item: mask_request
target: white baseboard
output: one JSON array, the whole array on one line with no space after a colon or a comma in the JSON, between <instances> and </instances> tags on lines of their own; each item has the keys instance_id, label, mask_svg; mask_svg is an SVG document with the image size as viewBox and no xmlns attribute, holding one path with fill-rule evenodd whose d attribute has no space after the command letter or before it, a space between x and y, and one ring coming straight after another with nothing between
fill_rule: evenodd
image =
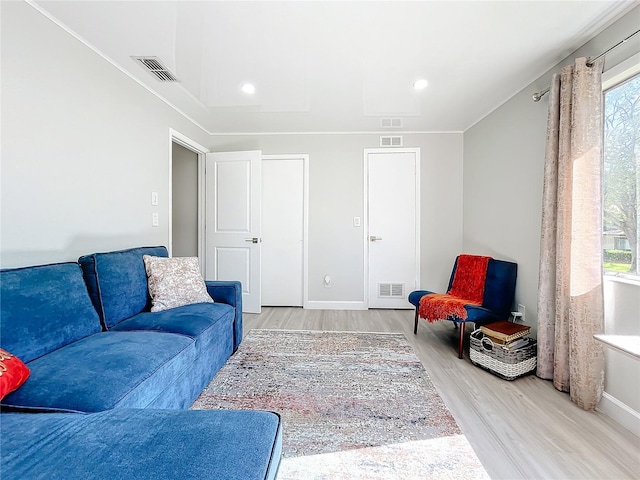
<instances>
[{"instance_id":1,"label":"white baseboard","mask_svg":"<svg viewBox=\"0 0 640 480\"><path fill-rule=\"evenodd\" d=\"M337 310L367 310L366 304L362 301L307 301L304 306L305 309Z\"/></svg>"},{"instance_id":2,"label":"white baseboard","mask_svg":"<svg viewBox=\"0 0 640 480\"><path fill-rule=\"evenodd\" d=\"M597 408L597 410L603 413L611 418L615 421L623 426L640 438L640 413L634 410L630 407L606 392L604 392Z\"/></svg>"}]
</instances>

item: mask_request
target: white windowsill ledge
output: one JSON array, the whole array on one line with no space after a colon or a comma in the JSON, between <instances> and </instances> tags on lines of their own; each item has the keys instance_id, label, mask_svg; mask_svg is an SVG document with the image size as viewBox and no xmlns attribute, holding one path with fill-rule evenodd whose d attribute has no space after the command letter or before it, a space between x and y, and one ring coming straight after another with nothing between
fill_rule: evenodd
<instances>
[{"instance_id":1,"label":"white windowsill ledge","mask_svg":"<svg viewBox=\"0 0 640 480\"><path fill-rule=\"evenodd\" d=\"M615 282L628 284L638 286L640 287L640 277L634 275L634 276L622 274L621 275L615 274L605 273L604 280Z\"/></svg>"},{"instance_id":2,"label":"white windowsill ledge","mask_svg":"<svg viewBox=\"0 0 640 480\"><path fill-rule=\"evenodd\" d=\"M640 335L603 335L594 335L594 338L611 348L627 355L637 360L640 360Z\"/></svg>"}]
</instances>

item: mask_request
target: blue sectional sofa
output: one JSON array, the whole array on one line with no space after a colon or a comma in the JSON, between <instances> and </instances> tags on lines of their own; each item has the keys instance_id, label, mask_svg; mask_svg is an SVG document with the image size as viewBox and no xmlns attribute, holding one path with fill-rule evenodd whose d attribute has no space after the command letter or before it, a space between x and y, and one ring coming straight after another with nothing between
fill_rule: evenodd
<instances>
[{"instance_id":1,"label":"blue sectional sofa","mask_svg":"<svg viewBox=\"0 0 640 480\"><path fill-rule=\"evenodd\" d=\"M168 256L165 247L144 247L127 250L87 255L74 262L4 270L0 271L0 346L26 363L32 374L22 386L2 399L1 432L2 478L275 478L281 445L280 418L272 412L185 411L240 344L242 337L241 285L237 282L206 282L206 290L215 302L193 304L151 313L143 255ZM159 467L158 474L140 476L134 473L148 471L140 452L154 458L173 444L179 444L180 455L150 462ZM162 471L175 473L178 467L181 474L161 476ZM52 434L57 439L54 445L47 443ZM199 440L206 441L205 454ZM232 468L241 464L248 469Z\"/></svg>"}]
</instances>

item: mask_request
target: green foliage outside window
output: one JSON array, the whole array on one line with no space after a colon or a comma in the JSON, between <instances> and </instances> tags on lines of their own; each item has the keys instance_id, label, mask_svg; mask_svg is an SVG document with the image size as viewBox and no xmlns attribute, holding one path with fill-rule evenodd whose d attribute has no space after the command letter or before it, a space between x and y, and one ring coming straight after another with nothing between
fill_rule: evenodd
<instances>
[{"instance_id":1,"label":"green foliage outside window","mask_svg":"<svg viewBox=\"0 0 640 480\"><path fill-rule=\"evenodd\" d=\"M630 264L632 263L632 252L629 250L604 250L604 261L613 263Z\"/></svg>"}]
</instances>

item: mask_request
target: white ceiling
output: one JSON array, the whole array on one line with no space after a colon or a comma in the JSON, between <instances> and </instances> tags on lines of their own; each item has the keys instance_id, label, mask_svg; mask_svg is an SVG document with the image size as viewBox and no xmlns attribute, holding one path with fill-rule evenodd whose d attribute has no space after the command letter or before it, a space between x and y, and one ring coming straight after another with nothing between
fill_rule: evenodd
<instances>
[{"instance_id":1,"label":"white ceiling","mask_svg":"<svg viewBox=\"0 0 640 480\"><path fill-rule=\"evenodd\" d=\"M397 131L464 131L632 8L638 1L590 1L383 1L375 2L237 1L34 1L35 5L210 133L253 132L351 132L380 131L380 117L402 117L403 127ZM162 83L132 60L131 56L158 56L179 79L181 83ZM245 81L256 85L256 93L249 97L239 90ZM430 86L419 92L412 88L414 80L426 77Z\"/></svg>"}]
</instances>

